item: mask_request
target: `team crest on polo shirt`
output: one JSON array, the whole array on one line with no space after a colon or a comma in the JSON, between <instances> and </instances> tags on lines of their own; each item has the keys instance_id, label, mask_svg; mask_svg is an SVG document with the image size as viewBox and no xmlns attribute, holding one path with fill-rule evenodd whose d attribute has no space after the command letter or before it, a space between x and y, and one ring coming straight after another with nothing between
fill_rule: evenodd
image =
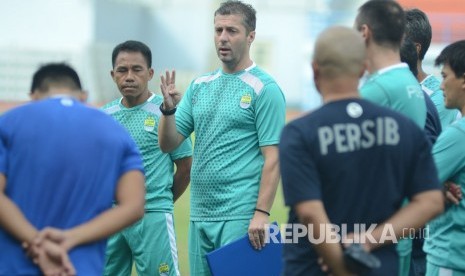
<instances>
[{"instance_id":1,"label":"team crest on polo shirt","mask_svg":"<svg viewBox=\"0 0 465 276\"><path fill-rule=\"evenodd\" d=\"M165 263L161 263L159 266L159 275L162 276L168 276L169 274L169 265Z\"/></svg>"},{"instance_id":2,"label":"team crest on polo shirt","mask_svg":"<svg viewBox=\"0 0 465 276\"><path fill-rule=\"evenodd\" d=\"M355 102L352 102L347 105L346 110L348 115L353 118L357 118L360 117L363 113L363 109L360 104L359 104Z\"/></svg>"},{"instance_id":3,"label":"team crest on polo shirt","mask_svg":"<svg viewBox=\"0 0 465 276\"><path fill-rule=\"evenodd\" d=\"M241 97L240 103L240 107L244 109L248 108L248 106L249 108L252 100L251 94L247 93L245 94Z\"/></svg>"},{"instance_id":4,"label":"team crest on polo shirt","mask_svg":"<svg viewBox=\"0 0 465 276\"><path fill-rule=\"evenodd\" d=\"M154 117L152 116L148 116L144 121L144 129L147 131L153 131L155 127L156 123Z\"/></svg>"}]
</instances>

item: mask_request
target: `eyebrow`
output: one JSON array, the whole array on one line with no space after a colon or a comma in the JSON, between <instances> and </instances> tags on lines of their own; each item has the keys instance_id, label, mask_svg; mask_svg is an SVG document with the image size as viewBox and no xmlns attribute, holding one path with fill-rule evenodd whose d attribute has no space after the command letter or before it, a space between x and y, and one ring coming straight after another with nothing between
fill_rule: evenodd
<instances>
[{"instance_id":1,"label":"eyebrow","mask_svg":"<svg viewBox=\"0 0 465 276\"><path fill-rule=\"evenodd\" d=\"M129 66L127 65L118 65L115 67L116 69L121 68L144 68L144 66L142 65L137 64Z\"/></svg>"}]
</instances>

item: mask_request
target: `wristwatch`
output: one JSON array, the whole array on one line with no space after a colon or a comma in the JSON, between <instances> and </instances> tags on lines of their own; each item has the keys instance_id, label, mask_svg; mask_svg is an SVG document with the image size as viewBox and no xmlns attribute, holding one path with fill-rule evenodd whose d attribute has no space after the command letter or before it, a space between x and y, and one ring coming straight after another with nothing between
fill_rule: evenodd
<instances>
[{"instance_id":1,"label":"wristwatch","mask_svg":"<svg viewBox=\"0 0 465 276\"><path fill-rule=\"evenodd\" d=\"M175 114L175 113L177 109L175 106L173 109L169 110L165 110L163 107L163 102L159 107L160 110L163 115L168 116Z\"/></svg>"}]
</instances>

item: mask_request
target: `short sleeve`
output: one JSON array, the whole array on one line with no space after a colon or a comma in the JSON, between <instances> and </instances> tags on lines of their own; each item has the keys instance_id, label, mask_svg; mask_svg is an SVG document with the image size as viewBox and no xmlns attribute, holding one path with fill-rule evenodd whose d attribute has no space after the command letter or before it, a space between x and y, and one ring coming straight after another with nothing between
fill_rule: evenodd
<instances>
[{"instance_id":1,"label":"short sleeve","mask_svg":"<svg viewBox=\"0 0 465 276\"><path fill-rule=\"evenodd\" d=\"M180 134L187 138L194 130L194 123L192 111L192 95L194 87L194 82L192 82L182 98L180 103L175 114L176 118L176 122L177 130Z\"/></svg>"},{"instance_id":2,"label":"short sleeve","mask_svg":"<svg viewBox=\"0 0 465 276\"><path fill-rule=\"evenodd\" d=\"M300 202L310 200L321 200L322 196L321 191L321 184L314 159L305 142L302 135L297 126L296 126L291 123L284 128L279 145L279 149L280 165L285 203L288 206L292 206Z\"/></svg>"},{"instance_id":3,"label":"short sleeve","mask_svg":"<svg viewBox=\"0 0 465 276\"><path fill-rule=\"evenodd\" d=\"M279 143L280 135L285 123L285 99L281 90L277 84L274 82L265 86L260 93L257 99L256 108L256 127L258 134L259 146L264 146L275 145Z\"/></svg>"},{"instance_id":4,"label":"short sleeve","mask_svg":"<svg viewBox=\"0 0 465 276\"><path fill-rule=\"evenodd\" d=\"M143 161L137 146L134 141L129 135L127 132L124 136L124 140L123 144L124 148L123 156L120 169L120 176L129 171L134 170L138 170L144 173Z\"/></svg>"},{"instance_id":5,"label":"short sleeve","mask_svg":"<svg viewBox=\"0 0 465 276\"><path fill-rule=\"evenodd\" d=\"M192 146L191 137L189 136L179 145L180 146L170 153L170 156L173 161L176 160L192 156Z\"/></svg>"}]
</instances>

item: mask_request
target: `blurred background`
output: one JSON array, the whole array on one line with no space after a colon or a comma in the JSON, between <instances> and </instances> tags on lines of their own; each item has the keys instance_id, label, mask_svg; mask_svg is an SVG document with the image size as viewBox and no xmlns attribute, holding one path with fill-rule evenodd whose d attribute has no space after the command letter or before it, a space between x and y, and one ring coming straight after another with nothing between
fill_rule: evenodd
<instances>
[{"instance_id":1,"label":"blurred background","mask_svg":"<svg viewBox=\"0 0 465 276\"><path fill-rule=\"evenodd\" d=\"M159 75L166 70L177 69L177 86L182 93L194 77L217 68L221 66L214 50L213 37L213 13L222 1L216 0L24 0L3 0L0 12L0 113L29 100L28 94L32 75L39 65L52 61L64 61L72 65L80 74L84 88L90 93L89 103L97 107L120 96L110 76L112 49L118 44L128 39L144 41L152 50L155 75L149 86L154 93L159 93ZM276 78L286 97L289 119L303 112L311 110L321 105L321 100L313 85L310 63L315 38L325 28L334 24L352 26L358 8L365 0L243 0L253 5L257 12L256 39L252 45L252 59ZM399 0L400 5L407 8L417 7L427 13L433 28L433 43L425 58L426 71L439 76L439 69L433 66L433 61L446 44L465 38L465 6L462 0ZM176 202L175 218L181 274L189 275L187 256L187 231L189 216L189 190ZM287 216L281 193L279 191L272 210L271 220L284 224Z\"/></svg>"},{"instance_id":2,"label":"blurred background","mask_svg":"<svg viewBox=\"0 0 465 276\"><path fill-rule=\"evenodd\" d=\"M213 13L222 1L216 0L32 0L23 1L3 0L0 16L0 113L27 100L31 76L40 64L51 61L65 61L71 64L81 76L83 84L90 94L89 103L98 106L119 96L110 76L111 64L111 51L115 45L129 39L140 40L149 45L153 53L153 67L156 73L151 85L152 92L158 93L159 76L165 69L176 69L178 78L177 85L182 92L194 77L220 66L214 50L213 39ZM319 32L328 26L336 24L352 26L357 8L365 1L327 0L248 0L257 10L257 35L252 47L252 59L274 76L284 91L290 111L306 111L319 106L321 102L312 82L312 75L309 65L314 41ZM432 66L432 62L442 48L450 42L465 38L465 7L462 0L400 0L403 7L418 7L427 13L433 26L433 43L425 61L429 71L437 74L438 70Z\"/></svg>"}]
</instances>

